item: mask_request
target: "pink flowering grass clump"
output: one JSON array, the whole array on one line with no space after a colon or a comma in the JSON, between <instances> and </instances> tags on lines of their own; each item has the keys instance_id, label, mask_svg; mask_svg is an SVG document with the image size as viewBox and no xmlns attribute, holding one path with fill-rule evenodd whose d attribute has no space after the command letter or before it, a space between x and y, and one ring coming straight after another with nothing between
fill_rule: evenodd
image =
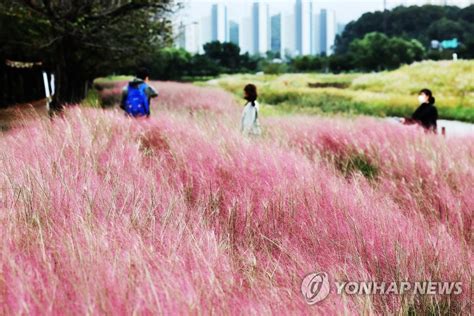
<instances>
[{"instance_id":1,"label":"pink flowering grass clump","mask_svg":"<svg viewBox=\"0 0 474 316\"><path fill-rule=\"evenodd\" d=\"M286 133L282 138L287 139L289 146L298 150L311 159L315 156L322 157L343 171L358 171L370 178L377 177L373 185L390 196L405 212L412 216L421 216L432 225L445 225L452 235L464 239L467 243L472 242L472 225L473 197L471 183L474 183L473 154L472 136L449 139L449 141L439 136L424 133L417 129L394 125L367 118L352 122L331 120L332 129L327 128L328 120L317 121L304 118L296 118L277 123L278 131Z\"/></svg>"},{"instance_id":2,"label":"pink flowering grass clump","mask_svg":"<svg viewBox=\"0 0 474 316\"><path fill-rule=\"evenodd\" d=\"M123 86L119 86L109 89L104 89L100 91L99 92L99 98L102 106L105 107L109 107L120 104L122 96Z\"/></svg>"},{"instance_id":3,"label":"pink flowering grass clump","mask_svg":"<svg viewBox=\"0 0 474 316\"><path fill-rule=\"evenodd\" d=\"M217 90L172 83L156 83L161 96L153 105L153 116L147 120L132 120L116 110L108 111L75 107L51 121L39 121L3 134L0 140L1 181L0 220L0 303L2 314L302 314L393 314L415 312L421 314L468 314L472 263L472 212L474 205L468 186L473 183L474 147L472 138L450 139L425 135L415 129L404 129L367 118L355 119L291 117L264 119L265 137L247 140L238 133L238 109L231 96ZM461 295L337 295L334 286L325 300L310 307L300 293L301 282L306 273L326 271L332 281L462 281L463 291ZM213 115L190 115L189 112Z\"/></svg>"},{"instance_id":4,"label":"pink flowering grass clump","mask_svg":"<svg viewBox=\"0 0 474 316\"><path fill-rule=\"evenodd\" d=\"M184 84L172 82L154 82L150 85L159 92L160 98L156 101L157 107L169 110L187 111L191 113L199 112L212 113L217 113L221 114L230 112L235 114L237 109L235 105L234 97L230 94L222 90L215 88L216 89L206 88L204 93L202 88L189 84Z\"/></svg>"},{"instance_id":5,"label":"pink flowering grass clump","mask_svg":"<svg viewBox=\"0 0 474 316\"><path fill-rule=\"evenodd\" d=\"M219 89L212 89L206 88L204 94L202 88L190 84L186 84L171 82L151 82L149 83L159 94L159 99L152 99L151 106L157 110L164 110L186 112L193 115L198 113L211 114L231 114L235 115L238 112L235 106L235 100L233 96ZM119 81L117 82L112 82L96 84L101 102L104 106L119 105L122 95L122 89L128 83Z\"/></svg>"}]
</instances>

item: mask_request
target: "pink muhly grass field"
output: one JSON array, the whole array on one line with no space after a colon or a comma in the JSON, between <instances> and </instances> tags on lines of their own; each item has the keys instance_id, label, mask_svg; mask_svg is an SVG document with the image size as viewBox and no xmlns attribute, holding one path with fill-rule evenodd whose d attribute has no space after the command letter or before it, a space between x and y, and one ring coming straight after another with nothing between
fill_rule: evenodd
<instances>
[{"instance_id":1,"label":"pink muhly grass field","mask_svg":"<svg viewBox=\"0 0 474 316\"><path fill-rule=\"evenodd\" d=\"M471 272L473 267L472 227L474 168L474 137L446 139L368 118L349 119L306 117L262 118L265 134L261 139L247 140L238 133L239 109L232 97L222 91L174 83L156 83L161 97L153 103L152 119L132 121L117 110L107 111L74 107L52 121L39 121L3 134L0 140L1 181L0 210L0 314L283 314L396 314L414 311L418 313L469 314ZM332 280L417 281L430 280L463 282L463 294L450 296L337 295L333 287L328 298L313 306L307 305L300 292L302 277L313 271L326 271Z\"/></svg>"}]
</instances>

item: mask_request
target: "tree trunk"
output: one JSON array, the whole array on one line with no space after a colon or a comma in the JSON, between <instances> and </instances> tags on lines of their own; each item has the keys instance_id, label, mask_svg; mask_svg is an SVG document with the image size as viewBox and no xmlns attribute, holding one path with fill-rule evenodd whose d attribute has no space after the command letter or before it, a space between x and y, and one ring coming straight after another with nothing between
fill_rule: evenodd
<instances>
[{"instance_id":1,"label":"tree trunk","mask_svg":"<svg viewBox=\"0 0 474 316\"><path fill-rule=\"evenodd\" d=\"M55 72L55 85L56 89L51 106L51 109L54 111L62 110L65 106L75 104L82 102L85 97L85 86L87 81L79 78L75 72L70 70L75 68L74 67L68 66L63 66L57 65Z\"/></svg>"},{"instance_id":2,"label":"tree trunk","mask_svg":"<svg viewBox=\"0 0 474 316\"><path fill-rule=\"evenodd\" d=\"M50 107L53 112L61 111L66 106L81 103L86 96L84 87L87 81L87 80L81 77L81 66L76 63L75 62L68 53L68 48L67 40L63 40L58 46L56 53L56 63L54 67L55 83L55 93Z\"/></svg>"}]
</instances>

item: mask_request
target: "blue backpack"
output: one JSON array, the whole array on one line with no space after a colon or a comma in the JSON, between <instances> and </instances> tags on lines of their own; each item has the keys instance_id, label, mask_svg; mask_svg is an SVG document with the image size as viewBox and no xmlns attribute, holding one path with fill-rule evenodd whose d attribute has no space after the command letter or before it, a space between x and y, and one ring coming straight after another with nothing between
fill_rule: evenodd
<instances>
[{"instance_id":1,"label":"blue backpack","mask_svg":"<svg viewBox=\"0 0 474 316\"><path fill-rule=\"evenodd\" d=\"M145 91L147 87L146 82L138 86L133 86L129 85L128 88L127 98L125 104L125 111L130 115L135 117L148 115L150 112L149 107L149 103L147 95Z\"/></svg>"}]
</instances>

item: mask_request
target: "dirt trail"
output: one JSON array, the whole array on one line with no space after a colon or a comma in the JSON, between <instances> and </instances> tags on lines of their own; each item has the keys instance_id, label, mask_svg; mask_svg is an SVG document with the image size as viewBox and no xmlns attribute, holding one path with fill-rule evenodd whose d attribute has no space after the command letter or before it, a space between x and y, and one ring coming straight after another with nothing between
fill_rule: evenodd
<instances>
[{"instance_id":1,"label":"dirt trail","mask_svg":"<svg viewBox=\"0 0 474 316\"><path fill-rule=\"evenodd\" d=\"M474 124L459 121L443 120L438 120L438 133L440 134L442 133L442 129L444 126L447 136L457 136L474 135ZM386 119L395 124L399 124L399 118L391 117Z\"/></svg>"},{"instance_id":2,"label":"dirt trail","mask_svg":"<svg viewBox=\"0 0 474 316\"><path fill-rule=\"evenodd\" d=\"M46 99L41 100L23 104L19 104L2 109L0 109L0 130L7 130L13 127L23 125L35 119L48 116L48 110L47 106Z\"/></svg>"}]
</instances>

